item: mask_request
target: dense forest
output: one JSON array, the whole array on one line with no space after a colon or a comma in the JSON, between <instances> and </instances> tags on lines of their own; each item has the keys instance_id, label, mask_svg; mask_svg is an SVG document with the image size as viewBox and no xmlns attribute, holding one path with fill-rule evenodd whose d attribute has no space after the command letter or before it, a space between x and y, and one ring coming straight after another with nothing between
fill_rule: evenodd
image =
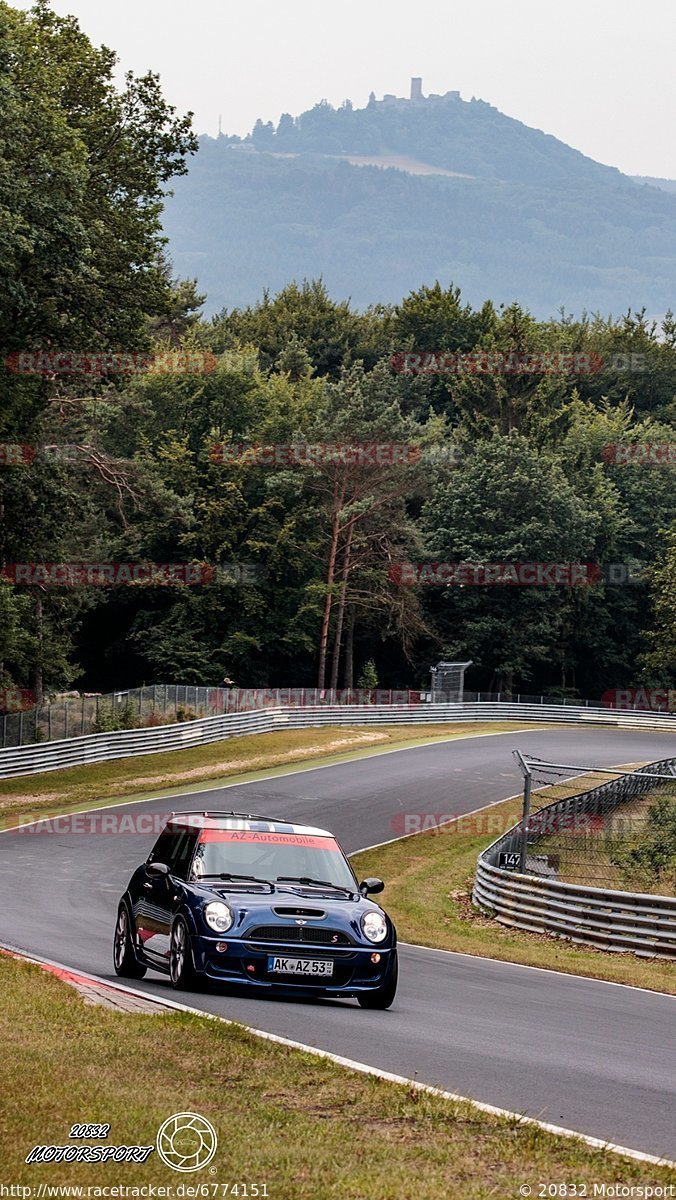
<instances>
[{"instance_id":1,"label":"dense forest","mask_svg":"<svg viewBox=\"0 0 676 1200\"><path fill-rule=\"evenodd\" d=\"M179 117L163 100L156 76L128 77L122 93L114 87L114 55L92 47L72 19L57 18L44 3L27 15L0 3L3 82L0 188L0 423L0 683L44 694L74 685L96 691L144 683L355 686L363 678L391 687L427 683L430 664L442 657L474 661L470 686L597 697L609 688L676 683L676 320L669 314L657 324L633 309L618 319L590 316L537 320L523 305L468 302L458 286L429 281L395 301L356 309L317 280L295 282L205 320L196 282L172 278L161 229L163 194L197 148L188 117ZM472 582L419 571L413 583L401 564L588 564L587 579L573 586ZM115 564L175 564L165 578L117 575L116 586L86 583L83 568Z\"/></svg>"}]
</instances>

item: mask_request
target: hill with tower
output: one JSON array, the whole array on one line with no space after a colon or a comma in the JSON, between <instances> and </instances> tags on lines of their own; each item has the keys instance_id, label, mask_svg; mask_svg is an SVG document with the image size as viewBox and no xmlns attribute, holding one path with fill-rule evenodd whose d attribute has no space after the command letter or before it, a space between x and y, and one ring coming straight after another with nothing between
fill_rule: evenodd
<instances>
[{"instance_id":1,"label":"hill with tower","mask_svg":"<svg viewBox=\"0 0 676 1200\"><path fill-rule=\"evenodd\" d=\"M336 108L324 100L296 117L284 112L277 124L259 119L248 136L203 137L188 177L176 179L165 212L165 226L177 272L197 278L211 311L256 300L265 288L276 290L292 280L322 276L332 293L360 305L395 300L425 282L456 283L471 303L520 301L544 318L561 309L621 314L631 305L661 316L672 304L676 261L676 193L635 180L590 158L552 136L508 116L480 98L463 99L458 91L424 96L422 78L413 77L408 97L371 95L365 107L356 109L348 99Z\"/></svg>"}]
</instances>

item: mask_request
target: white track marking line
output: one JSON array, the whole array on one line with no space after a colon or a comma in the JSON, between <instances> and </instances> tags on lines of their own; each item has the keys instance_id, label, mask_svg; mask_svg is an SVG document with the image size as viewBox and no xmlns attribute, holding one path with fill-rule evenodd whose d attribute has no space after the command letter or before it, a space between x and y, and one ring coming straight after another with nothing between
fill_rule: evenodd
<instances>
[{"instance_id":1,"label":"white track marking line","mask_svg":"<svg viewBox=\"0 0 676 1200\"><path fill-rule=\"evenodd\" d=\"M458 1103L465 1103L485 1113L539 1128L551 1134L580 1140L590 1147L611 1152L636 1160L660 1166L676 1167L676 1162L602 1140L575 1130L557 1126L534 1118L482 1102L362 1063L307 1044L246 1025L240 1022L175 1001L156 998L158 1004L232 1026L241 1026L252 1036L329 1060L340 1066L390 1082ZM137 997L155 999L154 995L65 965L56 961L29 954L0 942L0 947L19 958L40 965L46 965L77 974L103 985Z\"/></svg>"},{"instance_id":2,"label":"white track marking line","mask_svg":"<svg viewBox=\"0 0 676 1200\"><path fill-rule=\"evenodd\" d=\"M476 955L466 952L456 951L398 940L398 945L435 954L442 954L470 959L474 962L489 962L521 970L530 970L555 975L558 979L562 977L584 981L586 983L601 984L640 992L653 997L663 997L672 1002L676 1001L676 996L672 993L616 981L602 979L592 976L580 975L572 972L560 971L535 965L519 963L509 959L502 959Z\"/></svg>"}]
</instances>

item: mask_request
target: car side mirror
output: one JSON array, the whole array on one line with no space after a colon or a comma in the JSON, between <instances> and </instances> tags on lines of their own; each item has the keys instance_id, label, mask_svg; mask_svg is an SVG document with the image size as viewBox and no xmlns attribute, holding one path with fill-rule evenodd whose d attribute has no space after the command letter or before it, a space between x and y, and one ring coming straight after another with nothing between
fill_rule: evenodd
<instances>
[{"instance_id":1,"label":"car side mirror","mask_svg":"<svg viewBox=\"0 0 676 1200\"><path fill-rule=\"evenodd\" d=\"M147 873L152 877L168 877L169 873L169 868L167 864L160 862L153 862L148 864L147 865Z\"/></svg>"},{"instance_id":2,"label":"car side mirror","mask_svg":"<svg viewBox=\"0 0 676 1200\"><path fill-rule=\"evenodd\" d=\"M383 880L375 877L370 877L361 882L359 890L361 894L364 895L379 893L383 891L385 886Z\"/></svg>"}]
</instances>

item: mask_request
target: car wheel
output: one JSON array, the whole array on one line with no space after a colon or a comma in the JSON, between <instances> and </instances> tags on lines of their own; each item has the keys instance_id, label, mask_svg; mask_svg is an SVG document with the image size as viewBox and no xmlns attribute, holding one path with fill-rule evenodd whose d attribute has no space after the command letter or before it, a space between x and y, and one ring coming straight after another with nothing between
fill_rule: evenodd
<instances>
[{"instance_id":1,"label":"car wheel","mask_svg":"<svg viewBox=\"0 0 676 1200\"><path fill-rule=\"evenodd\" d=\"M367 1009L376 1009L385 1010L391 1006L395 998L398 982L398 961L397 950L393 951L392 965L388 977L380 987L358 995L358 1002L361 1007Z\"/></svg>"},{"instance_id":2,"label":"car wheel","mask_svg":"<svg viewBox=\"0 0 676 1200\"><path fill-rule=\"evenodd\" d=\"M138 962L133 946L128 908L125 903L121 903L119 907L114 939L113 952L113 960L115 972L119 976L128 978L141 979L146 975L147 968Z\"/></svg>"},{"instance_id":3,"label":"car wheel","mask_svg":"<svg viewBox=\"0 0 676 1200\"><path fill-rule=\"evenodd\" d=\"M179 917L174 924L171 935L169 960L171 985L175 988L186 990L195 986L196 980L196 974L193 963L190 934L185 921Z\"/></svg>"}]
</instances>

